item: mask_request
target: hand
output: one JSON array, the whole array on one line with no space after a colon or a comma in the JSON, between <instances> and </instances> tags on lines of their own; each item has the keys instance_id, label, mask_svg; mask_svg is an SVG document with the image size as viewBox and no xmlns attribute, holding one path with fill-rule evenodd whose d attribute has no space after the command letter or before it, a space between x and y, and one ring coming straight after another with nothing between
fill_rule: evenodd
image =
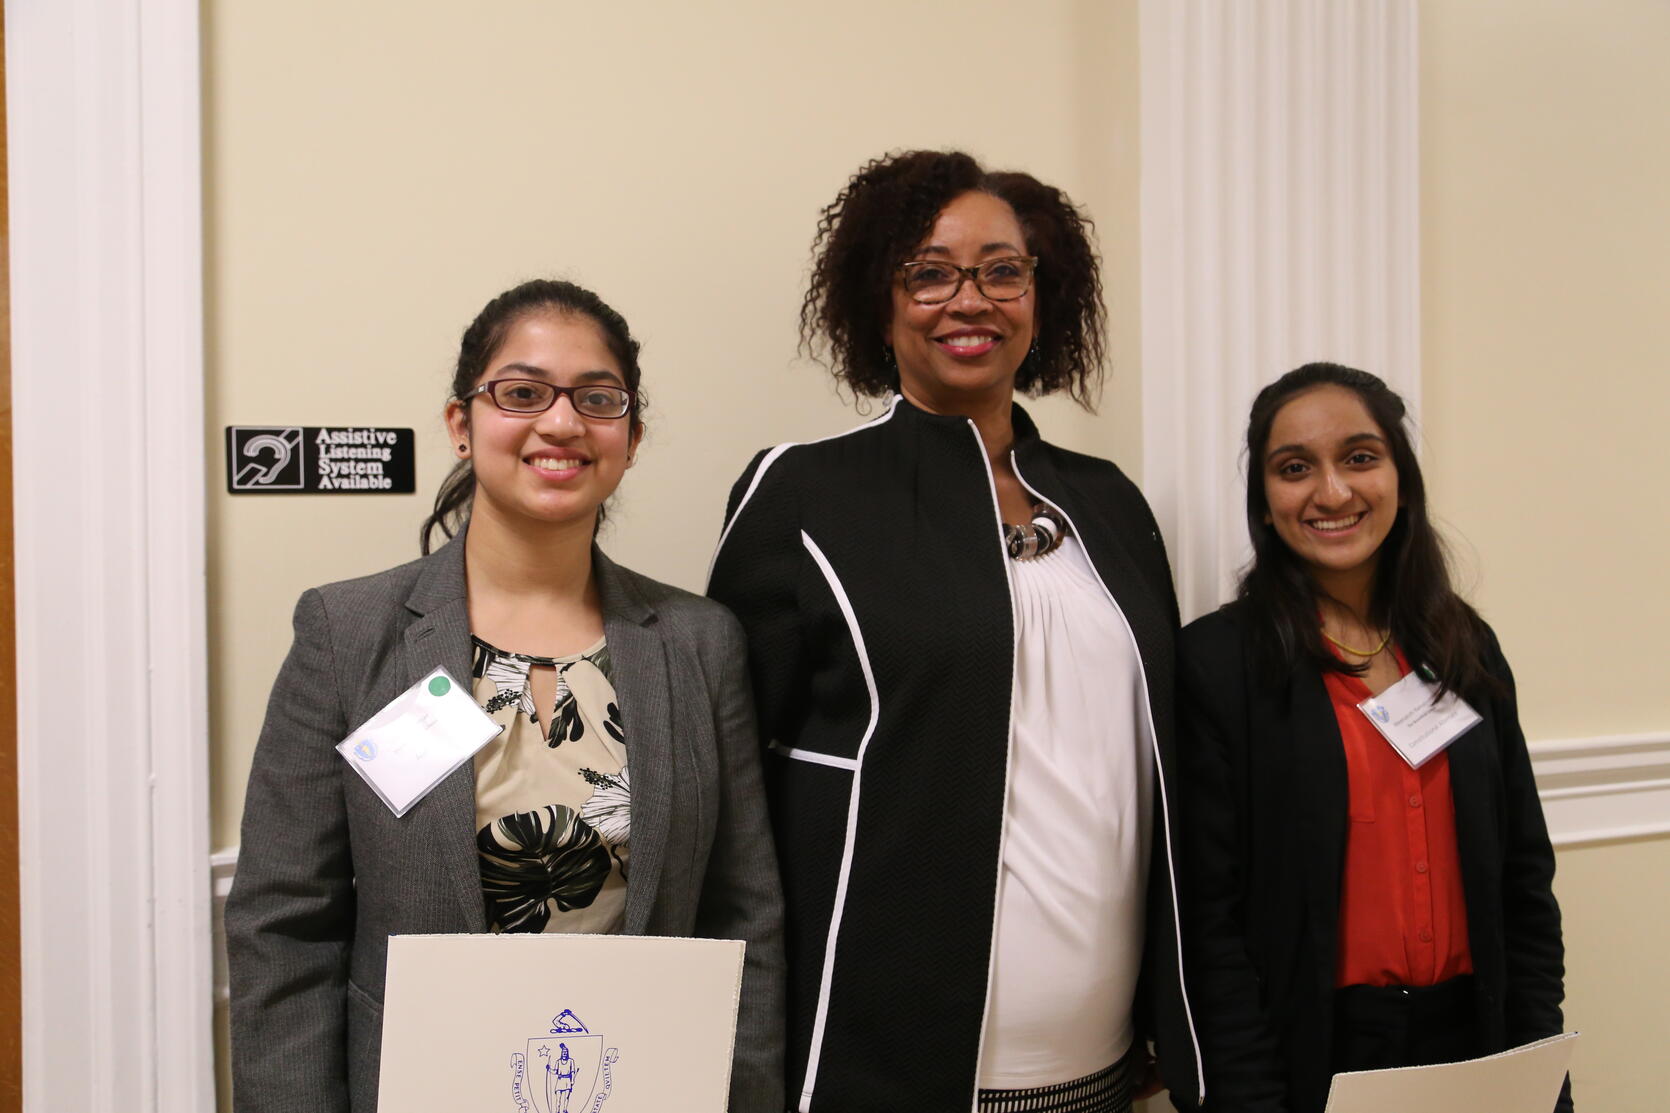
<instances>
[{"instance_id":1,"label":"hand","mask_svg":"<svg viewBox=\"0 0 1670 1113\"><path fill-rule=\"evenodd\" d=\"M1133 1070L1132 1101L1139 1101L1155 1095L1165 1088L1158 1071L1155 1058L1145 1042L1133 1048L1134 1060L1132 1064Z\"/></svg>"}]
</instances>

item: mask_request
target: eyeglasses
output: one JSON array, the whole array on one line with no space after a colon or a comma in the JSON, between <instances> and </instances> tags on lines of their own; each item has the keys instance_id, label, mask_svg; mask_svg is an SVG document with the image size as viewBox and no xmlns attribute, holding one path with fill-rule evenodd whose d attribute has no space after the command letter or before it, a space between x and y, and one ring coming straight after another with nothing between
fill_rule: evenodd
<instances>
[{"instance_id":1,"label":"eyeglasses","mask_svg":"<svg viewBox=\"0 0 1670 1113\"><path fill-rule=\"evenodd\" d=\"M521 415L531 415L544 412L552 407L559 396L567 395L575 411L583 417L601 419L618 419L627 415L634 406L636 392L621 387L599 384L561 386L540 380L507 378L490 381L460 396L460 401L467 403L478 395L486 394L501 411Z\"/></svg>"},{"instance_id":2,"label":"eyeglasses","mask_svg":"<svg viewBox=\"0 0 1670 1113\"><path fill-rule=\"evenodd\" d=\"M955 297L966 280L973 279L979 292L990 301L1006 301L1018 299L1029 291L1038 261L1037 256L1014 256L988 260L976 266L963 266L941 261L909 261L900 265L904 288L914 301L923 304L941 304Z\"/></svg>"}]
</instances>

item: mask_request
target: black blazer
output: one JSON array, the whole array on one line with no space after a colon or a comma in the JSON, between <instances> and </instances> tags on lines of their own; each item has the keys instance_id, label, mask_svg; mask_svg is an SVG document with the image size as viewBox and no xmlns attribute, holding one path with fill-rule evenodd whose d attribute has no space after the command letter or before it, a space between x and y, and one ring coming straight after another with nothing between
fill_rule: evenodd
<instances>
[{"instance_id":1,"label":"black blazer","mask_svg":"<svg viewBox=\"0 0 1670 1113\"><path fill-rule=\"evenodd\" d=\"M1179 749L1185 772L1186 933L1196 1020L1204 1049L1207 1109L1229 1113L1320 1113L1330 1085L1331 1031L1341 879L1348 822L1347 768L1337 721L1318 669L1295 669L1284 684L1270 684L1268 666L1251 646L1246 608L1232 604L1185 627L1179 646ZM1551 889L1554 859L1517 714L1511 672L1491 633L1486 667L1506 686L1504 696L1474 703L1483 720L1449 746L1448 754L1481 1036L1488 1053L1562 1032L1563 958L1559 910ZM1559 1107L1570 1110L1569 1091Z\"/></svg>"},{"instance_id":2,"label":"black blazer","mask_svg":"<svg viewBox=\"0 0 1670 1113\"><path fill-rule=\"evenodd\" d=\"M973 1106L990 961L1008 762L1015 645L1009 570L985 447L968 419L923 412L896 396L884 416L844 435L762 452L735 485L709 588L745 625L762 736L770 745L765 774L785 881L789 1017L786 1081L792 1102L815 1113L965 1110ZM1157 778L1144 976L1137 1004L1138 1031L1155 1036L1162 1068L1174 1092L1194 1099L1198 1058L1189 1024L1176 926L1172 858L1177 829L1167 793L1174 780L1172 695L1177 614L1163 545L1143 496L1112 463L1048 445L1017 405L1012 463L1022 483L1063 511L1135 636L1152 720Z\"/></svg>"}]
</instances>

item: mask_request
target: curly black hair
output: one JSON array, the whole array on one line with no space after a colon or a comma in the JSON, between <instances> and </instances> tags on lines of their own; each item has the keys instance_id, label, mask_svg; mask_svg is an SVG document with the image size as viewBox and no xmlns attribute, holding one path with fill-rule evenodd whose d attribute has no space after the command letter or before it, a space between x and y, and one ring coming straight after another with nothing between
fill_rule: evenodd
<instances>
[{"instance_id":1,"label":"curly black hair","mask_svg":"<svg viewBox=\"0 0 1670 1113\"><path fill-rule=\"evenodd\" d=\"M1034 281L1038 323L1035 348L1017 371L1016 388L1033 397L1065 389L1084 408L1091 409L1102 378L1106 321L1098 259L1092 240L1093 222L1061 191L1019 171L988 171L969 154L955 151L906 151L880 156L859 169L821 214L812 246L813 270L800 313L801 350L826 362L834 375L857 395L878 396L899 388L898 371L886 348L894 272L930 231L941 211L955 198L970 191L989 193L1011 205L1025 234L1028 252L1040 258Z\"/></svg>"}]
</instances>

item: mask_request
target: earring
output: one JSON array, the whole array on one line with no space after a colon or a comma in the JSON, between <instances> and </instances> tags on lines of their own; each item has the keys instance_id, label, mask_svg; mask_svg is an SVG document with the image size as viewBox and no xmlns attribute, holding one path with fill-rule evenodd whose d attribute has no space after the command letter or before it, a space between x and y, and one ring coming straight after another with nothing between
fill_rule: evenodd
<instances>
[{"instance_id":1,"label":"earring","mask_svg":"<svg viewBox=\"0 0 1670 1113\"><path fill-rule=\"evenodd\" d=\"M466 454L468 450L468 446L467 443L460 443L458 446L458 452L461 454Z\"/></svg>"}]
</instances>

